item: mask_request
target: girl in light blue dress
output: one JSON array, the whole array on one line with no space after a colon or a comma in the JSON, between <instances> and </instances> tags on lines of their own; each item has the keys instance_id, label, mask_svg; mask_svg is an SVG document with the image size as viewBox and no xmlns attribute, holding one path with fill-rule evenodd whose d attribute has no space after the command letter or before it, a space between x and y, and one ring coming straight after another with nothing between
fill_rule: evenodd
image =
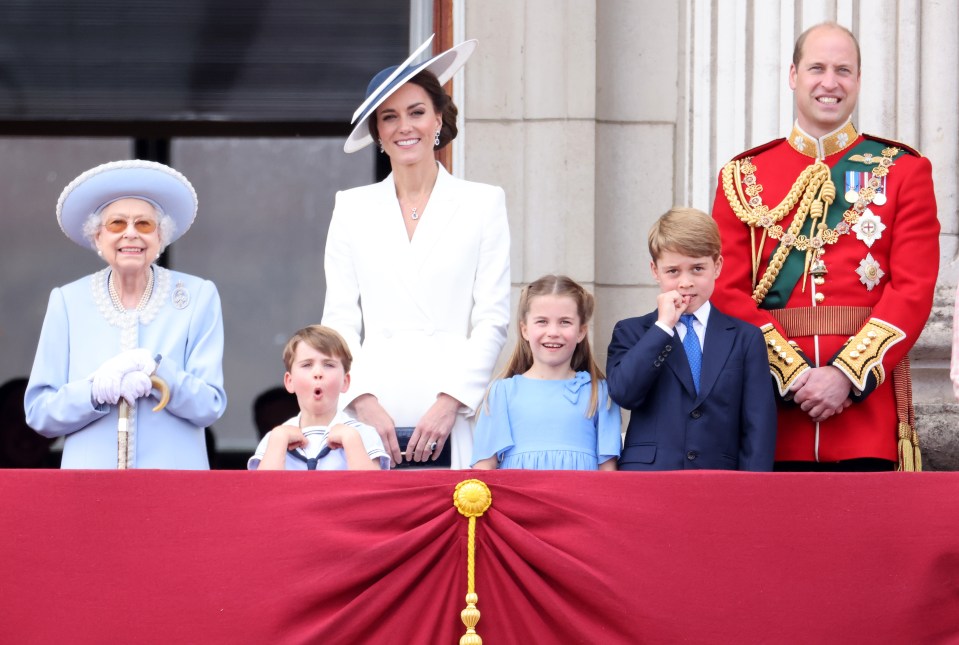
<instances>
[{"instance_id":1,"label":"girl in light blue dress","mask_svg":"<svg viewBox=\"0 0 959 645\"><path fill-rule=\"evenodd\" d=\"M481 469L509 468L548 470L615 470L621 450L621 409L610 400L604 375L592 356L587 335L594 304L593 296L569 277L546 275L522 289L518 310L518 331L521 336L503 373L490 387L486 401L479 412L474 434L473 467Z\"/></svg>"}]
</instances>

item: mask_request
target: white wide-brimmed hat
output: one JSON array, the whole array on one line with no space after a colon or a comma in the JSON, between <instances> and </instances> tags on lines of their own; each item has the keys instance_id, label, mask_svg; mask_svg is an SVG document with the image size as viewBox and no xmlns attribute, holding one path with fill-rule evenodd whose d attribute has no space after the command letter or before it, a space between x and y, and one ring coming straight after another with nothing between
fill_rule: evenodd
<instances>
[{"instance_id":1,"label":"white wide-brimmed hat","mask_svg":"<svg viewBox=\"0 0 959 645\"><path fill-rule=\"evenodd\" d=\"M58 199L56 210L57 220L64 233L81 247L93 248L91 241L84 236L83 227L88 217L114 201L126 198L144 199L155 204L177 224L172 239L162 241L168 245L184 234L191 226L195 218L198 204L196 193L192 185L183 174L161 163L141 160L121 160L103 164L84 172L66 186Z\"/></svg>"},{"instance_id":2,"label":"white wide-brimmed hat","mask_svg":"<svg viewBox=\"0 0 959 645\"><path fill-rule=\"evenodd\" d=\"M409 80L424 70L432 72L442 86L462 67L474 51L477 44L477 40L467 40L438 55L418 64L413 63L430 44L435 36L431 35L425 42L416 49L410 57L400 65L386 68L377 73L369 83L364 101L355 112L351 121L355 127L345 142L344 151L350 153L360 150L373 142L368 129L367 120L383 102Z\"/></svg>"}]
</instances>

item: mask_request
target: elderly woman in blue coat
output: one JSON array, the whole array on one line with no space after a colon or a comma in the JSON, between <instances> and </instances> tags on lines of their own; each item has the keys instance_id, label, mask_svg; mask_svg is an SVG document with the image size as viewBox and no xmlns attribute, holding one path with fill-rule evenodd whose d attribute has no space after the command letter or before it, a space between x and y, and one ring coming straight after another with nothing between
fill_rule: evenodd
<instances>
[{"instance_id":1,"label":"elderly woman in blue coat","mask_svg":"<svg viewBox=\"0 0 959 645\"><path fill-rule=\"evenodd\" d=\"M97 253L107 264L103 270L52 290L25 398L27 423L44 437L64 436L62 468L118 468L119 403L126 401L130 409L124 419L128 468L209 469L203 429L221 417L226 406L222 369L223 329L219 295L213 282L157 266L155 262L165 248L188 230L197 214L197 195L185 176L162 164L134 159L103 164L80 175L63 190L56 207L60 228L74 242ZM165 408L153 413L159 394L151 377L158 377L168 385L171 397Z\"/></svg>"}]
</instances>

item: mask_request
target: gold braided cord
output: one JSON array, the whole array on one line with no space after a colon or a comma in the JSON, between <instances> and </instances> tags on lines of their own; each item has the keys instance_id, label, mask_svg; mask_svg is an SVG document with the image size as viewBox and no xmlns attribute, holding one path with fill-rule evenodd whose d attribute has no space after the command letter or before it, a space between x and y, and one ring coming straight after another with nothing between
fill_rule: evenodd
<instances>
[{"instance_id":1,"label":"gold braided cord","mask_svg":"<svg viewBox=\"0 0 959 645\"><path fill-rule=\"evenodd\" d=\"M476 518L481 517L491 504L491 493L485 482L475 479L461 481L455 488L453 497L454 505L460 513L468 518L468 532L467 575L468 588L465 600L467 604L466 608L461 611L461 619L466 627L466 632L459 640L459 645L482 645L482 639L476 632L475 628L480 618L480 613L476 606L478 599L475 589L475 538Z\"/></svg>"},{"instance_id":2,"label":"gold braided cord","mask_svg":"<svg viewBox=\"0 0 959 645\"><path fill-rule=\"evenodd\" d=\"M787 257L794 245L804 251L807 245L806 237L799 234L806 220L816 195L820 188L829 178L829 167L818 161L805 170L803 174L812 169L817 170L816 174L808 179L801 201L786 235L779 236L774 234L771 236L785 238L780 244L762 277L754 289L752 297L757 304L762 302L778 276ZM795 240L795 244L786 244L790 240ZM798 180L794 187L799 184Z\"/></svg>"},{"instance_id":3,"label":"gold braided cord","mask_svg":"<svg viewBox=\"0 0 959 645\"><path fill-rule=\"evenodd\" d=\"M777 223L790 213L802 194L812 180L814 175L818 175L817 165L822 163L814 164L808 167L801 173L788 193L776 207L770 210L761 204L755 208L750 205L748 199L742 193L737 180L741 166L739 161L734 161L726 164L722 171L722 179L724 192L733 211L740 220L750 226L761 226L760 220L766 217L770 218L772 224ZM750 163L746 170L753 169L750 157L742 161ZM761 192L761 185L756 193Z\"/></svg>"},{"instance_id":4,"label":"gold braided cord","mask_svg":"<svg viewBox=\"0 0 959 645\"><path fill-rule=\"evenodd\" d=\"M468 550L467 561L468 593L475 594L475 537L476 517L468 517Z\"/></svg>"},{"instance_id":5,"label":"gold braided cord","mask_svg":"<svg viewBox=\"0 0 959 645\"><path fill-rule=\"evenodd\" d=\"M897 410L898 424L898 471L915 472L922 472L922 460L918 434L915 428L916 420L912 397L912 385L911 374L908 355L895 366L892 375L892 383Z\"/></svg>"},{"instance_id":6,"label":"gold braided cord","mask_svg":"<svg viewBox=\"0 0 959 645\"><path fill-rule=\"evenodd\" d=\"M755 177L756 167L751 157L726 163L721 174L724 193L731 208L738 218L751 228L751 251L754 302L761 303L778 276L787 257L793 247L806 254L803 276L803 288L812 263L821 257L827 245L834 244L858 222L860 216L873 200L881 183L880 178L888 175L900 150L893 146L882 150L869 182L860 189L858 197L852 208L845 211L842 220L832 230L825 224L828 207L835 201L836 189L830 177L830 170L820 158L803 171L780 204L771 210L761 200L762 185L758 184ZM762 278L756 280L766 236L781 241ZM799 201L799 205L790 228L786 232L778 223ZM755 231L760 226L764 230L758 249L756 248ZM810 224L809 235L800 233L808 217Z\"/></svg>"}]
</instances>

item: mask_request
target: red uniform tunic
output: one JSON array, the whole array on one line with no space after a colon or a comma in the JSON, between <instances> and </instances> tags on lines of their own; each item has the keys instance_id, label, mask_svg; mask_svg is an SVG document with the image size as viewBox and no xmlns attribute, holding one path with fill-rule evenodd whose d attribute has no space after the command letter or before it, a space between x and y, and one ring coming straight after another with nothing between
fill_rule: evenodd
<instances>
[{"instance_id":1,"label":"red uniform tunic","mask_svg":"<svg viewBox=\"0 0 959 645\"><path fill-rule=\"evenodd\" d=\"M870 457L896 461L898 423L891 374L916 341L930 313L939 261L937 211L929 161L902 145L862 136L850 124L816 141L796 127L788 139L775 141L736 157L721 174L713 212L721 233L725 263L712 298L728 313L764 328L772 371L780 394L776 461L828 461ZM818 424L789 399L788 388L805 369L827 365L839 367L853 383L852 407ZM835 198L821 227L802 226L800 241L790 228L803 206L804 192L794 190L800 175L816 162L818 156L828 166L835 183ZM788 252L778 254L786 262L778 273L776 251L785 241ZM810 171L823 178L826 169L820 165ZM775 210L792 190L794 198ZM804 268L808 248L812 249L808 269ZM817 206L806 204L805 212L814 213ZM816 263L816 244L823 250ZM878 187L869 193L868 180ZM811 241L818 229L820 241Z\"/></svg>"}]
</instances>

